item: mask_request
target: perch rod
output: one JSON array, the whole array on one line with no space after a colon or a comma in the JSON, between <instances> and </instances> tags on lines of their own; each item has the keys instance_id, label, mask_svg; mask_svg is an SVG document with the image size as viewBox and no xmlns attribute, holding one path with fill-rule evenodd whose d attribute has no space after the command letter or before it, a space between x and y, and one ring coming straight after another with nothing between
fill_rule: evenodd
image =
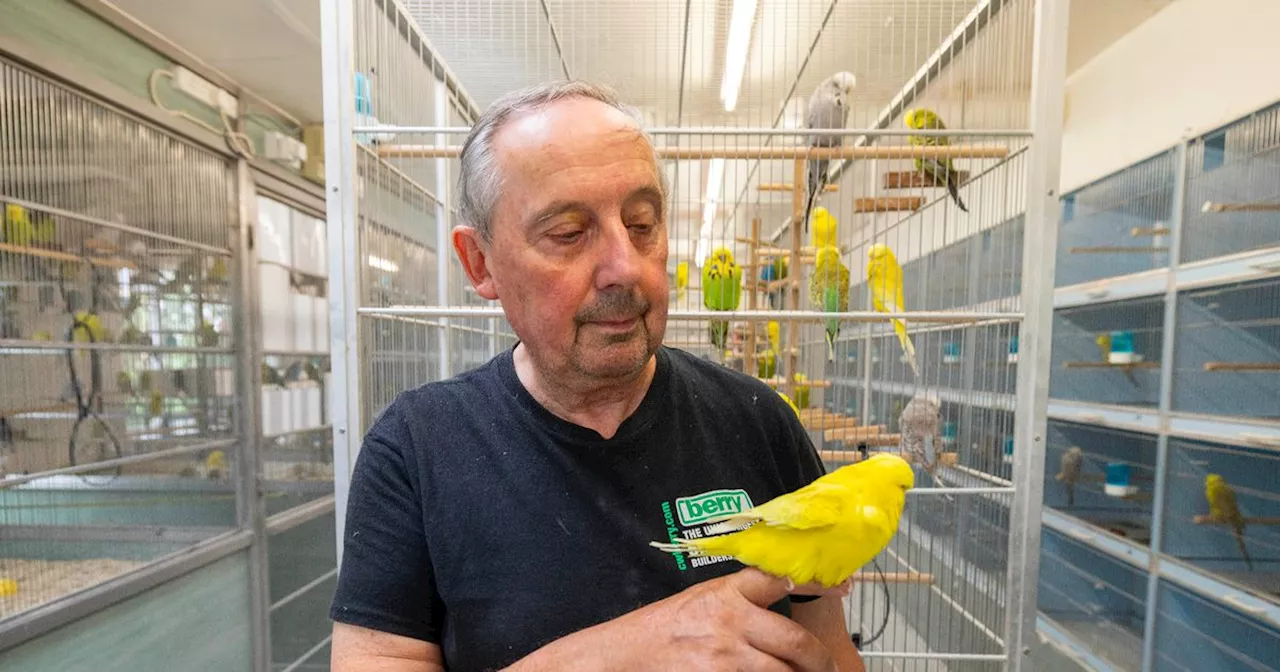
<instances>
[{"instance_id":1,"label":"perch rod","mask_svg":"<svg viewBox=\"0 0 1280 672\"><path fill-rule=\"evenodd\" d=\"M1162 246L1083 246L1069 248L1068 252L1072 254L1126 253L1142 253L1167 252L1169 248Z\"/></svg>"},{"instance_id":2,"label":"perch rod","mask_svg":"<svg viewBox=\"0 0 1280 672\"><path fill-rule=\"evenodd\" d=\"M717 158L747 160L866 159L963 158L982 159L998 159L1006 157L1010 151L1005 147L961 145L937 146L904 146L879 146L816 148L804 146L769 146L734 148L704 148L658 147L655 152L661 159L694 160ZM376 151L381 158L456 158L460 153L460 146L418 145L381 145Z\"/></svg>"},{"instance_id":3,"label":"perch rod","mask_svg":"<svg viewBox=\"0 0 1280 672\"><path fill-rule=\"evenodd\" d=\"M823 322L830 319L861 323L878 323L896 319L910 321L965 324L985 320L1010 320L1023 318L1022 312L1003 312L917 311L882 313L871 311L852 311L831 313L820 311L786 310L729 311L688 310L670 310L667 315L669 321L736 320L769 320L797 322ZM429 306L400 305L381 307L364 306L357 309L358 314L464 318L505 317L501 307Z\"/></svg>"},{"instance_id":4,"label":"perch rod","mask_svg":"<svg viewBox=\"0 0 1280 672\"><path fill-rule=\"evenodd\" d=\"M1067 362L1063 363L1063 368L1085 368L1128 369L1155 369L1160 367L1160 363L1155 361L1145 361L1129 363L1121 363L1082 361L1080 362Z\"/></svg>"},{"instance_id":5,"label":"perch rod","mask_svg":"<svg viewBox=\"0 0 1280 672\"><path fill-rule=\"evenodd\" d=\"M798 384L802 385L806 385L812 388L830 388L832 385L831 381L825 380L808 380ZM775 377L771 378L766 378L758 379L768 385L776 385L797 384L793 382L781 377Z\"/></svg>"},{"instance_id":6,"label":"perch rod","mask_svg":"<svg viewBox=\"0 0 1280 672\"><path fill-rule=\"evenodd\" d=\"M1272 526L1276 526L1280 525L1280 517L1273 516L1271 517L1244 517L1245 525ZM1216 519L1214 517L1206 515L1196 515L1193 519L1194 524L1199 525L1224 525L1229 524L1225 521Z\"/></svg>"},{"instance_id":7,"label":"perch rod","mask_svg":"<svg viewBox=\"0 0 1280 672\"><path fill-rule=\"evenodd\" d=\"M1204 363L1203 370L1207 372L1280 372L1280 362L1234 362L1213 361Z\"/></svg>"},{"instance_id":8,"label":"perch rod","mask_svg":"<svg viewBox=\"0 0 1280 672\"><path fill-rule=\"evenodd\" d=\"M1263 202L1249 203L1217 203L1210 201L1206 201L1202 207L1202 212L1271 212L1280 211L1280 202L1270 203Z\"/></svg>"},{"instance_id":9,"label":"perch rod","mask_svg":"<svg viewBox=\"0 0 1280 672\"><path fill-rule=\"evenodd\" d=\"M938 130L894 128L795 129L771 127L727 127L723 126L701 127L689 126L685 127L653 127L641 129L647 134L656 136L701 135L730 136L764 136L768 137L785 136L807 137L812 136L835 137L872 136L888 137L913 135L929 137L937 136L954 137L1003 137L1029 138L1034 135L1029 129L942 129ZM466 126L420 126L387 124L372 126L355 126L352 133L361 134L392 133L397 134L468 135L472 129Z\"/></svg>"},{"instance_id":10,"label":"perch rod","mask_svg":"<svg viewBox=\"0 0 1280 672\"><path fill-rule=\"evenodd\" d=\"M1166 235L1172 231L1167 227L1153 227L1149 228L1139 227L1133 227L1131 230L1131 236L1135 237L1149 236Z\"/></svg>"},{"instance_id":11,"label":"perch rod","mask_svg":"<svg viewBox=\"0 0 1280 672\"><path fill-rule=\"evenodd\" d=\"M757 186L758 191L765 192L792 192L794 189L794 185L789 183L763 183ZM836 184L826 184L823 189L824 192L836 192L840 187Z\"/></svg>"},{"instance_id":12,"label":"perch rod","mask_svg":"<svg viewBox=\"0 0 1280 672\"><path fill-rule=\"evenodd\" d=\"M96 257L88 257L55 250L17 245L9 243L0 243L0 251L5 251L13 253L62 261L69 262L88 262L93 265L114 268L127 268L131 270L136 270L136 266L127 260Z\"/></svg>"}]
</instances>

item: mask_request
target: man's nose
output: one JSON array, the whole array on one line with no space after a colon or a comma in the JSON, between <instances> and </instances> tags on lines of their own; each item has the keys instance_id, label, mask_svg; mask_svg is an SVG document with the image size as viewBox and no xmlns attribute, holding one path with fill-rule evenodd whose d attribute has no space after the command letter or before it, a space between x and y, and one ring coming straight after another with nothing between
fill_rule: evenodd
<instances>
[{"instance_id":1,"label":"man's nose","mask_svg":"<svg viewBox=\"0 0 1280 672\"><path fill-rule=\"evenodd\" d=\"M613 286L634 286L639 280L641 264L640 253L635 244L625 223L619 217L611 217L603 226L603 235L600 240L600 260L596 280L597 288L603 289Z\"/></svg>"}]
</instances>

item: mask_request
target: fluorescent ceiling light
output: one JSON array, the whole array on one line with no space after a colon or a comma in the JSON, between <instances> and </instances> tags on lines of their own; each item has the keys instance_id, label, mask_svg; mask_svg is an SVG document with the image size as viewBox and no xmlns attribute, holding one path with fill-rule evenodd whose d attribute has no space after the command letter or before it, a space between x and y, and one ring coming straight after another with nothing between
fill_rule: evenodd
<instances>
[{"instance_id":1,"label":"fluorescent ceiling light","mask_svg":"<svg viewBox=\"0 0 1280 672\"><path fill-rule=\"evenodd\" d=\"M369 265L376 269L391 273L395 273L398 272L399 268L397 264L389 260L373 255L369 255L368 260Z\"/></svg>"},{"instance_id":2,"label":"fluorescent ceiling light","mask_svg":"<svg viewBox=\"0 0 1280 672\"><path fill-rule=\"evenodd\" d=\"M725 158L714 158L709 160L705 195L703 215L695 258L696 263L701 267L701 261L709 252L709 243L718 206L718 200L723 181L725 165Z\"/></svg>"},{"instance_id":3,"label":"fluorescent ceiling light","mask_svg":"<svg viewBox=\"0 0 1280 672\"><path fill-rule=\"evenodd\" d=\"M743 77L745 73L746 61L750 43L752 24L759 0L734 0L731 15L725 54L724 69L724 77L722 81L721 96L726 111L733 112L736 106Z\"/></svg>"}]
</instances>

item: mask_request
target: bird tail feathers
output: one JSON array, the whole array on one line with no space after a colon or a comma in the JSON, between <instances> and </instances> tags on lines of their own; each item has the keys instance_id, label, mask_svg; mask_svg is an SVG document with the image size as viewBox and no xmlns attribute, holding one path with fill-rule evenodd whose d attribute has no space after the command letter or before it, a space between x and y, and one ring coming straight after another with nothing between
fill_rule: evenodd
<instances>
[{"instance_id":1,"label":"bird tail feathers","mask_svg":"<svg viewBox=\"0 0 1280 672\"><path fill-rule=\"evenodd\" d=\"M1253 571L1253 568L1250 556L1247 551L1242 527L1238 528L1234 535L1243 558L1249 571Z\"/></svg>"},{"instance_id":2,"label":"bird tail feathers","mask_svg":"<svg viewBox=\"0 0 1280 672\"><path fill-rule=\"evenodd\" d=\"M919 376L915 348L906 330L906 326L903 321L894 319L893 324L894 328L914 375Z\"/></svg>"},{"instance_id":3,"label":"bird tail feathers","mask_svg":"<svg viewBox=\"0 0 1280 672\"><path fill-rule=\"evenodd\" d=\"M967 207L961 199L958 192L958 179L955 171L948 171L946 181L947 188L951 196L961 211L968 213Z\"/></svg>"}]
</instances>

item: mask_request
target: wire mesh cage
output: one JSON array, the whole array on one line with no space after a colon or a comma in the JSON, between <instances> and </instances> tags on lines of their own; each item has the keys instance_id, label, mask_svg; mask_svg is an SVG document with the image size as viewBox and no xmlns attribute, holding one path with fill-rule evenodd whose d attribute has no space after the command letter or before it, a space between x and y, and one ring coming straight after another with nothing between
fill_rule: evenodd
<instances>
[{"instance_id":1,"label":"wire mesh cage","mask_svg":"<svg viewBox=\"0 0 1280 672\"><path fill-rule=\"evenodd\" d=\"M1120 670L1140 670L1143 653L1143 634L1145 625L1148 576L1146 571L1100 552L1087 543L1091 538L1078 539L1047 528L1042 537L1038 600L1041 613L1086 646L1093 656Z\"/></svg>"},{"instance_id":2,"label":"wire mesh cage","mask_svg":"<svg viewBox=\"0 0 1280 672\"><path fill-rule=\"evenodd\" d=\"M326 68L330 102L346 124L327 130L326 157L343 163L329 230L354 235L357 274L337 281L357 287L345 312L358 353L341 364L337 408L356 409L363 430L400 391L475 368L516 342L499 304L477 294L450 247L457 214L458 139L501 94L532 84L579 78L611 86L634 111L656 153L667 192L663 203L669 301L663 344L760 379L792 401L828 468L860 460L867 451L899 452L917 463L917 484L894 545L877 561L895 580L863 582L845 606L872 668L993 669L1012 657L1033 619L1022 577L1011 577L1004 549L1034 564L1032 526L1011 512L1013 502L1039 486L1039 475L1014 486L1014 396L1019 347L1016 340L1024 259L1044 258L1046 248L1022 249L1049 234L1021 223L1052 218L1043 197L1027 198L1034 163L1031 103L1033 53L1050 43L1036 36L1037 3L1030 0L832 3L682 2L663 0L629 3L355 0L328 50L351 57ZM818 129L811 94L825 86L846 98L844 122ZM900 416L914 400L937 402L937 429L905 430ZM353 456L361 432L351 431L334 449ZM398 191L372 186L385 172L406 186ZM1037 422L1031 398L1019 403L1026 428ZM417 245L425 252L415 260L395 255ZM1046 16L1041 31L1060 30L1057 16ZM399 236L389 248L380 241L384 227ZM389 283L406 291L374 292ZM1018 459L1036 459L1029 444Z\"/></svg>"},{"instance_id":3,"label":"wire mesh cage","mask_svg":"<svg viewBox=\"0 0 1280 672\"><path fill-rule=\"evenodd\" d=\"M1050 420L1044 476L1045 506L1067 513L1096 527L1140 545L1149 545L1152 532L1153 491L1155 482L1156 437L1142 434Z\"/></svg>"},{"instance_id":4,"label":"wire mesh cage","mask_svg":"<svg viewBox=\"0 0 1280 672\"><path fill-rule=\"evenodd\" d=\"M1177 182L1177 150L1171 149L1065 195L1062 200L1062 219L1057 265L1056 286L1066 286L1137 273L1169 265L1175 186Z\"/></svg>"},{"instance_id":5,"label":"wire mesh cage","mask_svg":"<svg viewBox=\"0 0 1280 672\"><path fill-rule=\"evenodd\" d=\"M0 61L0 197L5 219L0 235L0 442L0 529L4 539L0 575L6 582L0 618L9 617L109 579L235 526L238 426L236 342L235 174L225 158L5 60Z\"/></svg>"},{"instance_id":6,"label":"wire mesh cage","mask_svg":"<svg viewBox=\"0 0 1280 672\"><path fill-rule=\"evenodd\" d=\"M1280 211L1280 129L1280 104L1276 104L1202 136L1189 143L1186 158L1187 180L1180 262L1186 263L1278 245L1280 240L1277 224Z\"/></svg>"},{"instance_id":7,"label":"wire mesh cage","mask_svg":"<svg viewBox=\"0 0 1280 672\"><path fill-rule=\"evenodd\" d=\"M1280 280L1272 279L1181 292L1177 300L1177 336L1174 346L1172 408L1179 411L1227 416L1241 416L1273 421L1280 419L1280 346Z\"/></svg>"},{"instance_id":8,"label":"wire mesh cage","mask_svg":"<svg viewBox=\"0 0 1280 672\"><path fill-rule=\"evenodd\" d=\"M1050 378L1050 395L1057 399L1079 400L1096 403L1155 408L1159 403L1164 306L1163 298L1148 298L1056 309L1054 316L1053 345L1053 374Z\"/></svg>"},{"instance_id":9,"label":"wire mesh cage","mask_svg":"<svg viewBox=\"0 0 1280 672\"><path fill-rule=\"evenodd\" d=\"M1262 595L1275 595L1280 564L1280 519L1275 515L1280 508L1280 499L1274 487L1280 460L1273 451L1178 439L1170 440L1169 469L1163 515L1164 537L1163 550L1171 556L1196 565Z\"/></svg>"},{"instance_id":10,"label":"wire mesh cage","mask_svg":"<svg viewBox=\"0 0 1280 672\"><path fill-rule=\"evenodd\" d=\"M1186 671L1201 669L1252 669L1263 670L1274 667L1274 653L1280 645L1280 631L1273 625L1249 614L1227 609L1197 594L1166 581L1161 581L1157 595L1157 625L1152 669L1163 672Z\"/></svg>"}]
</instances>

